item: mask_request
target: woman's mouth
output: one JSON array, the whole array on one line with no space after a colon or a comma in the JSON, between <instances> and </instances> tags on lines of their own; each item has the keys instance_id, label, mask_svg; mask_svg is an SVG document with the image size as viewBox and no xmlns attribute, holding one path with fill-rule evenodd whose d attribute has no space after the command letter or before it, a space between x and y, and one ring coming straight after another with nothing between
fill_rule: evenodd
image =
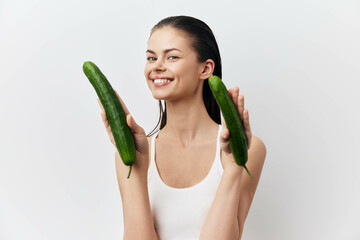
<instances>
[{"instance_id":1,"label":"woman's mouth","mask_svg":"<svg viewBox=\"0 0 360 240\"><path fill-rule=\"evenodd\" d=\"M153 82L155 87L160 87L165 86L169 84L174 80L170 79L154 79Z\"/></svg>"}]
</instances>

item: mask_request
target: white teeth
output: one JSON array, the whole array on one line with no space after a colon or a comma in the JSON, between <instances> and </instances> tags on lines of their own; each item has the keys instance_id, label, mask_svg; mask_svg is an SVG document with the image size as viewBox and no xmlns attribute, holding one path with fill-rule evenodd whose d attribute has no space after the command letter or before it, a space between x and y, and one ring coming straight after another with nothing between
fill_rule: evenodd
<instances>
[{"instance_id":1,"label":"white teeth","mask_svg":"<svg viewBox=\"0 0 360 240\"><path fill-rule=\"evenodd\" d=\"M154 79L154 83L164 83L169 82L172 80L166 79Z\"/></svg>"}]
</instances>

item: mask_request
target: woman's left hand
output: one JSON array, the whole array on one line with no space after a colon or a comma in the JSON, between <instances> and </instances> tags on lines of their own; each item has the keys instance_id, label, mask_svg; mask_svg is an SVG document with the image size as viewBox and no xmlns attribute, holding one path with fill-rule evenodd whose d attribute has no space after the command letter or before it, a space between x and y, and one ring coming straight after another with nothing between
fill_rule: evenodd
<instances>
[{"instance_id":1,"label":"woman's left hand","mask_svg":"<svg viewBox=\"0 0 360 240\"><path fill-rule=\"evenodd\" d=\"M239 115L243 126L247 141L247 148L250 149L252 135L249 118L249 114L248 110L244 108L244 97L243 95L239 95L239 88L236 86L228 90L228 92L231 97ZM229 140L230 133L226 126L226 123L222 116L223 129L220 135L220 145L222 150L226 156L232 155L231 152Z\"/></svg>"}]
</instances>

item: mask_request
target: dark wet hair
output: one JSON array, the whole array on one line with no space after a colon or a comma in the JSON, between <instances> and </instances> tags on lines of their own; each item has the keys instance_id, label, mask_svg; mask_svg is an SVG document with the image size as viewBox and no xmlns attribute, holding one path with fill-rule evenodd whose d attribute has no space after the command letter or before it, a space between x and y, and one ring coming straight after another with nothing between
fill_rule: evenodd
<instances>
[{"instance_id":1,"label":"dark wet hair","mask_svg":"<svg viewBox=\"0 0 360 240\"><path fill-rule=\"evenodd\" d=\"M199 63L200 62L204 62L208 59L212 59L216 65L212 74L222 78L222 72L220 52L214 35L212 31L207 24L200 20L193 17L180 15L182 16L174 16L168 17L160 21L151 30L151 34L158 29L165 27L171 27L183 31L190 39L191 45L197 53ZM207 111L209 115L217 124L221 124L220 109L211 91L208 83L208 79L205 79L203 85L203 100ZM166 108L166 100L165 103L165 111L163 108L161 101L159 99L160 116L157 124L150 134L149 132L148 137L154 134L154 133L160 122L160 131L166 124L166 119L167 115Z\"/></svg>"}]
</instances>

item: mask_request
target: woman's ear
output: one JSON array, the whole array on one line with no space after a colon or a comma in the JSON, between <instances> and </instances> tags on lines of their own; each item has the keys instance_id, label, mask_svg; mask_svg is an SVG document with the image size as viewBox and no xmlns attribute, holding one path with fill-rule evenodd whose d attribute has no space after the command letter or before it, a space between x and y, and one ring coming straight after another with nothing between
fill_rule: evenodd
<instances>
[{"instance_id":1,"label":"woman's ear","mask_svg":"<svg viewBox=\"0 0 360 240\"><path fill-rule=\"evenodd\" d=\"M208 59L200 66L202 66L201 69L200 76L199 76L201 80L204 80L209 78L212 74L214 70L215 64L213 60L212 59Z\"/></svg>"}]
</instances>

